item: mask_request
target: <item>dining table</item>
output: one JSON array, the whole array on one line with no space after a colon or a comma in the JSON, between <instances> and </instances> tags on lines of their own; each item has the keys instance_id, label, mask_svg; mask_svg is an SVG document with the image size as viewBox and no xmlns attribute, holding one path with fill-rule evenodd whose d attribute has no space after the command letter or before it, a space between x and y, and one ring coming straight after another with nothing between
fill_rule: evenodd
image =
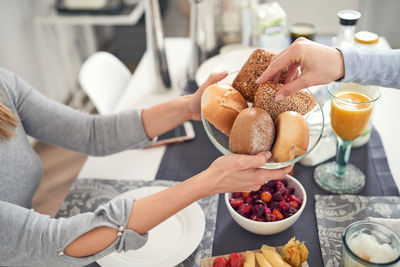
<instances>
[{"instance_id":1,"label":"dining table","mask_svg":"<svg viewBox=\"0 0 400 267\"><path fill-rule=\"evenodd\" d=\"M116 194L129 189L136 185L147 185L158 181L159 184L180 182L206 169L214 160L222 155L211 143L200 121L192 121L196 136L193 140L158 147L129 150L103 157L95 157L89 156L64 202L57 216L70 216L74 200L74 192L80 185L92 183L99 188L102 184L115 189L110 199ZM326 225L320 225L321 220L316 217L319 213L316 209L321 198L330 196L330 194L320 189L313 179L314 168L296 164L292 175L301 182L307 192L307 205L296 223L283 232L272 235L259 235L246 231L233 220L226 207L223 193L203 205L215 205L205 212L205 217L212 216L210 211L215 209L214 218L206 222L212 224L207 231L212 231L206 248L202 247L201 258L260 248L263 243L272 246L281 246L294 236L300 240L305 241L310 253L308 260L309 266L326 266L330 254L326 251L325 242L320 241L321 231ZM399 197L400 175L400 148L398 114L400 114L400 90L380 87L382 97L376 104L373 116L373 129L370 141L366 145L352 150L350 161L366 174L366 185L356 196L365 197ZM190 40L186 38L166 38L165 46L172 82L172 89L160 91L152 78L154 71L151 67L151 55L145 52L115 110L117 112L135 108L145 108L194 91L198 88L196 81L187 81L187 68L190 58ZM199 258L194 260L179 266L200 266ZM98 266L97 262L89 266ZM334 229L334 224L328 226ZM109 201L105 197L102 201ZM92 189L97 187L87 187Z\"/></svg>"}]
</instances>

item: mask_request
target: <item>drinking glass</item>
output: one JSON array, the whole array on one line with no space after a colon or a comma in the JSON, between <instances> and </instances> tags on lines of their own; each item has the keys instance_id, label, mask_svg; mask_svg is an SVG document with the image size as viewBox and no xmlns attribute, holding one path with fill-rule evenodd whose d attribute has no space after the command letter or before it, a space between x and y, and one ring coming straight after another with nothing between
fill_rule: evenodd
<instances>
[{"instance_id":1,"label":"drinking glass","mask_svg":"<svg viewBox=\"0 0 400 267\"><path fill-rule=\"evenodd\" d=\"M400 266L400 238L389 228L382 224L368 221L360 221L350 224L343 233L343 241L342 264L343 267L375 267L380 266L391 267ZM384 258L387 262L373 262L375 261L382 260Z\"/></svg>"},{"instance_id":2,"label":"drinking glass","mask_svg":"<svg viewBox=\"0 0 400 267\"><path fill-rule=\"evenodd\" d=\"M330 113L332 128L337 136L338 144L336 162L331 162L318 166L314 173L314 179L321 188L332 193L340 194L355 193L361 191L365 184L365 175L358 168L351 164L348 164L353 140L360 136L367 126L375 103L380 98L380 92L377 86L363 86L352 83L337 83L335 82L328 85L328 90L331 97L331 113Z\"/></svg>"}]
</instances>

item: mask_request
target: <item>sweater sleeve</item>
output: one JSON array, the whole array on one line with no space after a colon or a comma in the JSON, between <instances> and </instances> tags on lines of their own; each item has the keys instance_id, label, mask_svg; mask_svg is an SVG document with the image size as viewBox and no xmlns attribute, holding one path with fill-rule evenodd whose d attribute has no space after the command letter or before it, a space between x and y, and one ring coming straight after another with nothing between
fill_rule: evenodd
<instances>
[{"instance_id":1,"label":"sweater sleeve","mask_svg":"<svg viewBox=\"0 0 400 267\"><path fill-rule=\"evenodd\" d=\"M116 199L98 208L93 212L84 213L68 218L55 219L45 215L40 214L31 209L27 209L7 202L0 201L0 243L0 262L2 266L47 266L82 266L90 263L115 251L119 252L141 248L147 242L147 234L140 235L132 230L126 228L133 201L133 199ZM102 251L92 256L81 258L77 258L65 255L63 252L66 247L79 236L91 230L101 226L107 226L119 230L122 234L116 235L116 241Z\"/></svg>"},{"instance_id":2,"label":"sweater sleeve","mask_svg":"<svg viewBox=\"0 0 400 267\"><path fill-rule=\"evenodd\" d=\"M117 114L107 115L91 115L56 102L48 98L41 94L15 75L9 88L18 116L27 134L45 142L56 145L90 155L100 156L119 152L124 150L143 147L152 143L148 138L144 130L141 118L141 109L135 109Z\"/></svg>"},{"instance_id":3,"label":"sweater sleeve","mask_svg":"<svg viewBox=\"0 0 400 267\"><path fill-rule=\"evenodd\" d=\"M343 56L345 69L345 74L341 82L354 82L366 85L375 85L387 87L400 88L400 49L360 49L349 48L340 50Z\"/></svg>"}]
</instances>

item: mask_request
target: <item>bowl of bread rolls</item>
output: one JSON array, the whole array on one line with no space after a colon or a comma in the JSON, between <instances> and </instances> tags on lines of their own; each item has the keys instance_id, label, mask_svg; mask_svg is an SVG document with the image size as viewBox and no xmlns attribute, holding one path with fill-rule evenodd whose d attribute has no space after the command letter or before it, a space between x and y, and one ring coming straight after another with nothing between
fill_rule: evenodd
<instances>
[{"instance_id":1,"label":"bowl of bread rolls","mask_svg":"<svg viewBox=\"0 0 400 267\"><path fill-rule=\"evenodd\" d=\"M324 126L324 114L321 106L308 89L304 89L280 101L275 101L275 94L283 85L287 72L283 71L278 82L269 81L263 84L256 84L256 81L267 68L274 54L262 49L255 49L235 77L232 84L228 84L221 82L210 85L204 91L201 102L202 123L210 140L219 151L223 154L237 153L254 155L262 151L271 151L273 157L261 168L270 169L276 169L286 167L299 161L314 149L322 137Z\"/></svg>"}]
</instances>

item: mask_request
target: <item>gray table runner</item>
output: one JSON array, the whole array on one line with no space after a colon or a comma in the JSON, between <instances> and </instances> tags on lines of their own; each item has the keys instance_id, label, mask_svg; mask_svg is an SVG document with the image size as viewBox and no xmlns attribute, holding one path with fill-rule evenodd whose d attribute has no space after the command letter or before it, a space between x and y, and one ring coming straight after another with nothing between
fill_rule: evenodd
<instances>
[{"instance_id":1,"label":"gray table runner","mask_svg":"<svg viewBox=\"0 0 400 267\"><path fill-rule=\"evenodd\" d=\"M329 267L337 267L341 266L342 254L342 234L345 228L350 224L356 221L369 219L367 217L391 218L400 219L400 197L384 197L378 196L370 197L350 195L345 195L339 196L333 195L329 196L315 195L315 211L316 215L319 239L324 266Z\"/></svg>"},{"instance_id":2,"label":"gray table runner","mask_svg":"<svg viewBox=\"0 0 400 267\"><path fill-rule=\"evenodd\" d=\"M89 179L79 179L74 182L56 217L68 217L85 212L94 211L98 206L107 202L122 193L128 191L138 188L148 186L166 186L170 187L177 182L164 180L149 181L129 180L131 181L121 180ZM181 267L190 267L199 266L200 259L204 257L210 257L211 255L216 222L218 198L218 195L213 195L202 199L198 201L203 210L206 221L206 226L204 235L197 249L184 261L177 266ZM88 266L99 266L98 264L94 263Z\"/></svg>"}]
</instances>

